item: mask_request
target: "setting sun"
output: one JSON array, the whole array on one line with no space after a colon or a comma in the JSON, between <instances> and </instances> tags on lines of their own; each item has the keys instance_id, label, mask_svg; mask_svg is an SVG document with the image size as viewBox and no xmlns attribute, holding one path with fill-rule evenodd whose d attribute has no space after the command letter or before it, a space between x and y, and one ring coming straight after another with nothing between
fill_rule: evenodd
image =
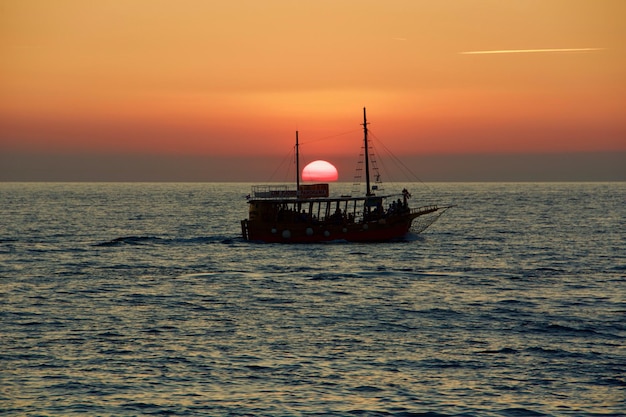
<instances>
[{"instance_id":1,"label":"setting sun","mask_svg":"<svg viewBox=\"0 0 626 417\"><path fill-rule=\"evenodd\" d=\"M302 179L305 181L336 181L338 178L338 172L335 166L328 162L323 160L317 160L312 162L305 166L302 172Z\"/></svg>"}]
</instances>

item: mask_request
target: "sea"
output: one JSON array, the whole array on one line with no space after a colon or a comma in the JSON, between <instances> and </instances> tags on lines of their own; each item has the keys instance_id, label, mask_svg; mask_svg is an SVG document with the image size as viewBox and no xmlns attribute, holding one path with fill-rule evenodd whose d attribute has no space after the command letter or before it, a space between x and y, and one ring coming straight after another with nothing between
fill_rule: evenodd
<instances>
[{"instance_id":1,"label":"sea","mask_svg":"<svg viewBox=\"0 0 626 417\"><path fill-rule=\"evenodd\" d=\"M264 244L242 240L240 222L247 216L249 183L0 183L0 416L429 416L626 416L626 183L436 183L386 184L386 192L407 187L412 194L411 204L453 205L425 232L388 243Z\"/></svg>"}]
</instances>

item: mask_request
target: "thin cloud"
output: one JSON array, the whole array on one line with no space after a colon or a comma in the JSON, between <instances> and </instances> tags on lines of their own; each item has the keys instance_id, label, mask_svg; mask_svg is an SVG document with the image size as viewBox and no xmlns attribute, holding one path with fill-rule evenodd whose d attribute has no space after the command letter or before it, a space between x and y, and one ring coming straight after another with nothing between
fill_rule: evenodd
<instances>
[{"instance_id":1,"label":"thin cloud","mask_svg":"<svg viewBox=\"0 0 626 417\"><path fill-rule=\"evenodd\" d=\"M502 50L492 50L472 51L460 52L460 54L469 55L498 54L510 54L529 53L572 52L585 52L600 51L606 48L545 48L543 49L524 49Z\"/></svg>"}]
</instances>

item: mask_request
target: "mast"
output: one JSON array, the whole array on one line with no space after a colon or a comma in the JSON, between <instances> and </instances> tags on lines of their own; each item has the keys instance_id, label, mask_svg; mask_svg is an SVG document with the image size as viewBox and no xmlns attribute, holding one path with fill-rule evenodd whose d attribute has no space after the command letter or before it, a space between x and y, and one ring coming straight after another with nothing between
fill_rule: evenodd
<instances>
[{"instance_id":1,"label":"mast","mask_svg":"<svg viewBox=\"0 0 626 417\"><path fill-rule=\"evenodd\" d=\"M298 135L298 131L296 131L296 143L295 147L296 159L296 196L299 197L300 191L300 186L299 188L300 180L299 157L299 148Z\"/></svg>"},{"instance_id":2,"label":"mast","mask_svg":"<svg viewBox=\"0 0 626 417\"><path fill-rule=\"evenodd\" d=\"M368 139L368 133L366 115L366 109L364 106L363 111L363 117L364 139L365 164L366 184L366 196L370 196L373 195L371 191L370 180L369 162Z\"/></svg>"}]
</instances>

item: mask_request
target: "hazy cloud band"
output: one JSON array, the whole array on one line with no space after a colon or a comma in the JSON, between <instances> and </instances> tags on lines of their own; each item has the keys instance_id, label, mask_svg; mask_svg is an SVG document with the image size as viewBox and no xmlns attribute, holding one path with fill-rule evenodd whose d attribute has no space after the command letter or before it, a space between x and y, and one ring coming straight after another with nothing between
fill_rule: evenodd
<instances>
[{"instance_id":1,"label":"hazy cloud band","mask_svg":"<svg viewBox=\"0 0 626 417\"><path fill-rule=\"evenodd\" d=\"M460 54L469 55L496 54L505 54L528 53L535 53L558 52L587 52L604 50L606 48L546 48L542 49L525 49L503 50L494 50L472 51L460 52Z\"/></svg>"}]
</instances>

